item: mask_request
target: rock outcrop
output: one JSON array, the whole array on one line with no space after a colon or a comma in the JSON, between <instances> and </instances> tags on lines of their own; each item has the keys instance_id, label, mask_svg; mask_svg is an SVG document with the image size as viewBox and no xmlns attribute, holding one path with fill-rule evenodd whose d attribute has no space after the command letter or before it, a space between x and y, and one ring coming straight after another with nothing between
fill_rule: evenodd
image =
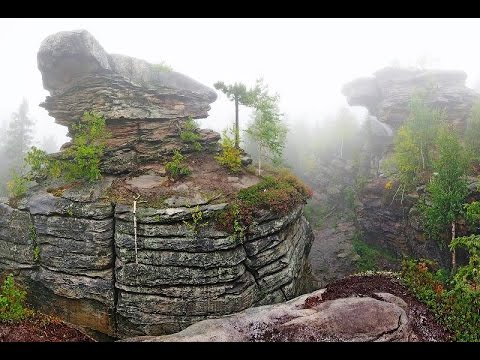
<instances>
[{"instance_id":1,"label":"rock outcrop","mask_svg":"<svg viewBox=\"0 0 480 360\"><path fill-rule=\"evenodd\" d=\"M103 159L103 180L92 183L45 179L30 188L23 198L0 204L0 273L13 272L29 287L29 302L49 314L55 314L100 336L118 337L166 334L179 331L195 322L241 311L249 307L284 301L306 292L307 257L313 240L312 231L303 214L303 204L299 203L281 215L270 209L260 208L253 224L240 233L229 233L219 226L218 219L239 191L258 183L261 179L245 169L233 176L214 159L219 134L209 130L199 130L203 151L195 151L180 138L181 124L188 118L206 117L209 105L217 97L214 91L181 74L161 71L144 61L120 55L109 55L87 31L54 33L41 44L38 61L45 87L52 93L43 105L58 123L69 126L81 117L84 111L95 111L104 115L108 129L111 133ZM166 154L171 154L175 148L185 155L191 174L185 179L170 180L165 171ZM133 199L138 200L134 222Z\"/></svg>"},{"instance_id":2,"label":"rock outcrop","mask_svg":"<svg viewBox=\"0 0 480 360\"><path fill-rule=\"evenodd\" d=\"M256 341L350 341L355 342L374 341L378 342L397 341L410 341L412 333L405 310L406 304L402 299L388 293L378 294L378 298L366 297L351 297L325 301L321 301L324 289L298 297L285 303L251 308L237 314L218 319L206 320L197 323L176 334L161 336L147 336L130 338L125 340L131 342L186 342Z\"/></svg>"},{"instance_id":3,"label":"rock outcrop","mask_svg":"<svg viewBox=\"0 0 480 360\"><path fill-rule=\"evenodd\" d=\"M396 130L408 117L410 112L409 105L410 98L415 92L424 91L426 102L430 107L444 110L447 122L453 124L462 132L473 104L478 98L478 94L465 86L466 74L461 71L419 70L395 68L386 68L376 72L373 77L357 79L345 85L342 91L350 105L365 106L371 115L376 116L379 121ZM356 210L357 225L367 243L387 249L399 258L406 256L437 259L442 266L448 266L449 262L448 249L440 247L439 243L427 238L421 225L417 203L419 197L423 195L425 188L421 187L409 194L400 193L393 199L399 184L390 183L387 187L388 179L380 172L372 173L360 195ZM382 154L386 155L389 151L389 142L384 142ZM471 196L477 196L475 186L471 183Z\"/></svg>"},{"instance_id":4,"label":"rock outcrop","mask_svg":"<svg viewBox=\"0 0 480 360\"><path fill-rule=\"evenodd\" d=\"M30 194L15 207L0 204L0 270L14 271L25 279L30 289L30 300L38 309L61 316L71 322L110 336L121 337L144 334L164 334L178 331L197 321L243 310L251 306L284 301L306 291L302 284L302 278L313 235L300 206L284 217L268 215L261 219L244 240L216 229L214 220L197 234L188 225L192 223L192 207L149 208L140 206L137 210L138 237L135 249L132 207L120 204L115 205L101 196L113 178L106 178L94 188L85 185L65 190L59 198L40 187L32 188ZM199 206L205 222L215 219L215 215L225 208L226 203L212 204L205 203Z\"/></svg>"},{"instance_id":5,"label":"rock outcrop","mask_svg":"<svg viewBox=\"0 0 480 360\"><path fill-rule=\"evenodd\" d=\"M381 121L396 129L405 121L409 114L409 102L413 93L426 90L426 101L430 106L446 110L447 120L463 129L473 103L479 94L465 86L466 73L462 71L425 70L387 67L374 73L373 77L357 79L345 85L342 90L343 94L347 97L347 102L351 105L365 106L371 115L375 116Z\"/></svg>"},{"instance_id":6,"label":"rock outcrop","mask_svg":"<svg viewBox=\"0 0 480 360\"><path fill-rule=\"evenodd\" d=\"M41 72L44 86L51 94L42 105L58 123L69 127L81 118L85 111L93 111L101 114L105 117L110 135L102 170L106 173L116 174L131 172L141 164L159 160L171 154L174 148L188 148L181 141L179 136L182 125L190 117L195 119L207 117L210 105L217 97L215 91L182 74L142 60L122 55L108 54L91 34L84 30L60 32L49 36L42 42L38 55L38 67ZM208 149L215 149L220 135L209 130L201 130L202 138L200 142Z\"/></svg>"}]
</instances>

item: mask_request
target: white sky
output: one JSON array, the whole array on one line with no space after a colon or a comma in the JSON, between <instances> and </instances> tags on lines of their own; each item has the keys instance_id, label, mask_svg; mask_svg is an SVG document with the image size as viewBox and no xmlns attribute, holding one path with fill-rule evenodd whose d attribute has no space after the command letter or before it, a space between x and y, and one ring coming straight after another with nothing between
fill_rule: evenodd
<instances>
[{"instance_id":1,"label":"white sky","mask_svg":"<svg viewBox=\"0 0 480 360\"><path fill-rule=\"evenodd\" d=\"M2 82L0 89L0 122L10 119L10 114L17 109L23 96L30 102L30 114L36 121L37 139L41 140L45 135L53 133L59 137L59 145L65 141L65 128L54 123L45 110L37 106L49 94L43 88L36 58L41 41L48 35L62 30L86 29L97 39L107 52L124 54L157 63L163 60L173 68L213 88L214 81L222 80L228 83L239 81L251 86L258 77L263 76L267 84L281 95L281 109L292 123L304 120L313 123L335 113L346 101L340 91L343 84L358 77L371 75L375 71L394 62L403 66L416 65L421 58L427 59L427 67L464 70L468 73L467 86L480 88L480 48L477 41L480 30L480 19L0 19L0 78ZM200 121L200 125L220 131L234 118L233 105L221 94L213 105L208 118ZM241 122L248 122L247 111L242 111L240 117Z\"/></svg>"}]
</instances>

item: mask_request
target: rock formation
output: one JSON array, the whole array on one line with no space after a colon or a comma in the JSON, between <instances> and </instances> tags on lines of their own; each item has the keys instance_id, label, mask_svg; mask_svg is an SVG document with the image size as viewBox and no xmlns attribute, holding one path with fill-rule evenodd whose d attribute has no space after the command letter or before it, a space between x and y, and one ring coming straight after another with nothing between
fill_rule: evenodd
<instances>
[{"instance_id":1,"label":"rock formation","mask_svg":"<svg viewBox=\"0 0 480 360\"><path fill-rule=\"evenodd\" d=\"M180 139L180 130L186 119L207 117L208 105L216 99L215 92L182 74L164 71L144 61L121 55L109 55L87 31L70 31L53 34L44 40L38 54L38 63L45 87L51 94L43 105L58 123L69 126L81 117L84 111L95 111L104 115L110 135L102 162L104 178L96 183L67 183L56 180L41 182L29 189L25 197L0 205L0 271L14 271L29 288L30 302L45 312L56 314L97 334L118 337L165 334L179 331L195 322L240 311L252 306L284 301L304 292L306 260L313 238L310 226L304 217L302 203L283 215L264 209L242 238L219 228L217 218L239 190L256 184L261 180L245 169L233 177L214 160L219 135L209 130L201 130L203 151L196 152ZM173 182L166 177L164 165L174 149L180 149L186 156L193 175ZM136 243L132 207L134 197L138 200L136 213L137 229ZM197 229L193 219L194 210L202 213L201 223Z\"/></svg>"},{"instance_id":2,"label":"rock formation","mask_svg":"<svg viewBox=\"0 0 480 360\"><path fill-rule=\"evenodd\" d=\"M141 60L127 56L107 53L89 32L82 30L60 32L49 36L42 42L38 55L38 67L41 72L44 86L51 94L42 105L58 124L68 126L79 120L85 111L93 111L103 114L107 121L107 127L111 135L108 144L108 152L103 164L103 172L117 174L131 172L133 168L147 162L157 161L161 158L171 154L173 149L186 148L178 136L182 125L188 117L196 118L204 118L208 116L209 104L215 101L217 97L215 91L184 75ZM220 136L211 130L201 130L202 144L215 148Z\"/></svg>"},{"instance_id":3,"label":"rock formation","mask_svg":"<svg viewBox=\"0 0 480 360\"><path fill-rule=\"evenodd\" d=\"M426 101L430 107L444 110L448 122L453 124L461 131L464 127L474 101L478 99L478 94L465 86L466 74L460 71L420 70L393 68L385 68L376 72L373 77L357 79L345 85L342 91L350 105L365 106L371 115L376 116L378 120L394 129L398 128L409 117L409 100L414 92L425 91ZM409 256L437 259L444 267L449 265L448 249L442 249L437 242L428 239L425 235L419 220L419 212L415 205L418 199L425 191L425 187L419 187L416 191L405 195L403 201L400 201L401 196L392 201L398 183L391 187L386 186L388 180L380 173L372 175L360 195L358 206L356 211L357 225L366 242L388 249L398 257ZM474 178L470 180L471 196L477 196ZM389 144L385 142L384 155L389 151Z\"/></svg>"},{"instance_id":4,"label":"rock formation","mask_svg":"<svg viewBox=\"0 0 480 360\"><path fill-rule=\"evenodd\" d=\"M350 341L356 342L373 341L379 342L396 341L413 341L412 333L405 310L407 304L401 299L391 294L385 293L376 294L377 298L367 297L351 297L332 300L322 301L322 295L326 289L322 289L309 294L303 295L284 303L251 308L236 314L218 319L206 320L197 323L176 334L161 336L143 336L124 340L131 342L181 342L186 341L209 342L233 341L237 342L248 341Z\"/></svg>"},{"instance_id":5,"label":"rock formation","mask_svg":"<svg viewBox=\"0 0 480 360\"><path fill-rule=\"evenodd\" d=\"M477 94L465 86L466 73L462 71L426 70L387 67L374 73L374 77L361 78L354 80L343 87L342 92L347 98L347 102L351 105L365 106L371 115L376 116L378 120L389 125L394 129L398 128L409 115L409 109L408 105L413 92L426 91L426 101L430 106L441 109L445 109L448 121L461 127L464 125Z\"/></svg>"}]
</instances>

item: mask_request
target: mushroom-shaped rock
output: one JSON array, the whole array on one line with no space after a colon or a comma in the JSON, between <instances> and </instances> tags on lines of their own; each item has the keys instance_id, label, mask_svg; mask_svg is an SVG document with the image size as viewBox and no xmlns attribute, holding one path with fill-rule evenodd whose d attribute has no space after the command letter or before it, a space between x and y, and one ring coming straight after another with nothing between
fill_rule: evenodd
<instances>
[{"instance_id":1,"label":"mushroom-shaped rock","mask_svg":"<svg viewBox=\"0 0 480 360\"><path fill-rule=\"evenodd\" d=\"M128 56L115 54L108 54L94 37L86 30L62 31L49 36L43 42L37 55L38 67L42 74L44 87L52 93L42 105L59 124L69 126L79 120L86 111L94 112L105 116L109 138L107 142L107 151L102 163L103 173L118 174L132 171L140 164L170 156L175 148L190 151L180 139L180 133L184 123L190 117L195 119L207 117L210 105L218 97L215 91L185 75L171 70L164 66L151 64L146 61ZM220 136L212 131L201 130L199 141L206 151L215 151Z\"/></svg>"},{"instance_id":2,"label":"mushroom-shaped rock","mask_svg":"<svg viewBox=\"0 0 480 360\"><path fill-rule=\"evenodd\" d=\"M465 82L467 76L465 72L453 70L429 70L405 68L387 67L374 72L373 77L356 79L344 85L342 92L347 98L347 102L351 105L365 106L371 115L376 116L379 121L387 123L394 128L398 128L407 118L409 114L409 101L415 93L424 93L426 102L430 107L444 110L448 121L461 129L464 126L472 105L478 95L473 90L466 87Z\"/></svg>"},{"instance_id":3,"label":"mushroom-shaped rock","mask_svg":"<svg viewBox=\"0 0 480 360\"><path fill-rule=\"evenodd\" d=\"M210 103L216 100L217 96L215 91L183 74L126 55L108 54L93 36L85 30L62 31L49 36L42 42L37 58L38 67L42 74L44 87L52 94L42 105L61 125L67 125L80 118L85 111L96 111L103 114L106 119L114 120L125 119L167 119L187 117L200 118L207 117Z\"/></svg>"}]
</instances>

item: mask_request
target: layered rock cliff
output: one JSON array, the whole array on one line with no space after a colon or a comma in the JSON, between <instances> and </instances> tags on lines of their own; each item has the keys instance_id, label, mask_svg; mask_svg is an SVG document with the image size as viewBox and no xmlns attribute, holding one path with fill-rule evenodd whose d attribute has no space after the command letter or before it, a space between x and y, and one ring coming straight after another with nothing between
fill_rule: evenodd
<instances>
[{"instance_id":1,"label":"layered rock cliff","mask_svg":"<svg viewBox=\"0 0 480 360\"><path fill-rule=\"evenodd\" d=\"M70 127L88 110L103 114L110 134L102 163L103 180L93 183L46 180L31 187L24 198L0 204L0 271L14 271L29 288L30 302L45 312L59 315L68 321L97 333L115 337L164 334L179 331L195 322L243 310L251 306L284 301L305 292L306 259L313 239L312 230L303 215L303 204L299 203L283 214L264 208L255 215L255 220L242 235L230 233L219 226L217 219L240 190L256 184L261 180L246 169L233 176L214 160L219 135L209 130L199 130L203 151L197 152L180 138L181 125L189 118L206 118L209 105L217 97L214 91L179 73L167 72L144 61L120 55L109 55L86 30L56 33L44 40L38 54L38 63L45 87L51 94L43 105L57 122ZM165 163L176 148L185 155L192 174L184 179L173 181L165 174ZM137 199L135 221L133 213L133 200ZM192 215L201 213L201 223Z\"/></svg>"},{"instance_id":2,"label":"layered rock cliff","mask_svg":"<svg viewBox=\"0 0 480 360\"><path fill-rule=\"evenodd\" d=\"M395 130L408 118L410 112L409 103L411 96L417 92L422 92L426 95L425 100L430 107L445 111L446 121L454 125L459 131L463 131L473 103L478 99L478 94L465 86L466 74L461 71L421 70L394 68L386 68L376 72L373 77L357 79L345 85L342 91L350 105L365 106L371 115L376 116L378 120ZM388 179L380 172L372 175L361 192L356 210L357 227L362 233L365 241L389 250L399 258L406 256L437 259L446 268L449 264L448 249L440 247L439 243L425 236L416 206L418 198L424 194L425 187L421 186L414 192L393 198L398 184L387 185ZM472 178L470 182L471 197L477 197L476 180ZM391 139L384 144L382 160L390 150Z\"/></svg>"}]
</instances>

